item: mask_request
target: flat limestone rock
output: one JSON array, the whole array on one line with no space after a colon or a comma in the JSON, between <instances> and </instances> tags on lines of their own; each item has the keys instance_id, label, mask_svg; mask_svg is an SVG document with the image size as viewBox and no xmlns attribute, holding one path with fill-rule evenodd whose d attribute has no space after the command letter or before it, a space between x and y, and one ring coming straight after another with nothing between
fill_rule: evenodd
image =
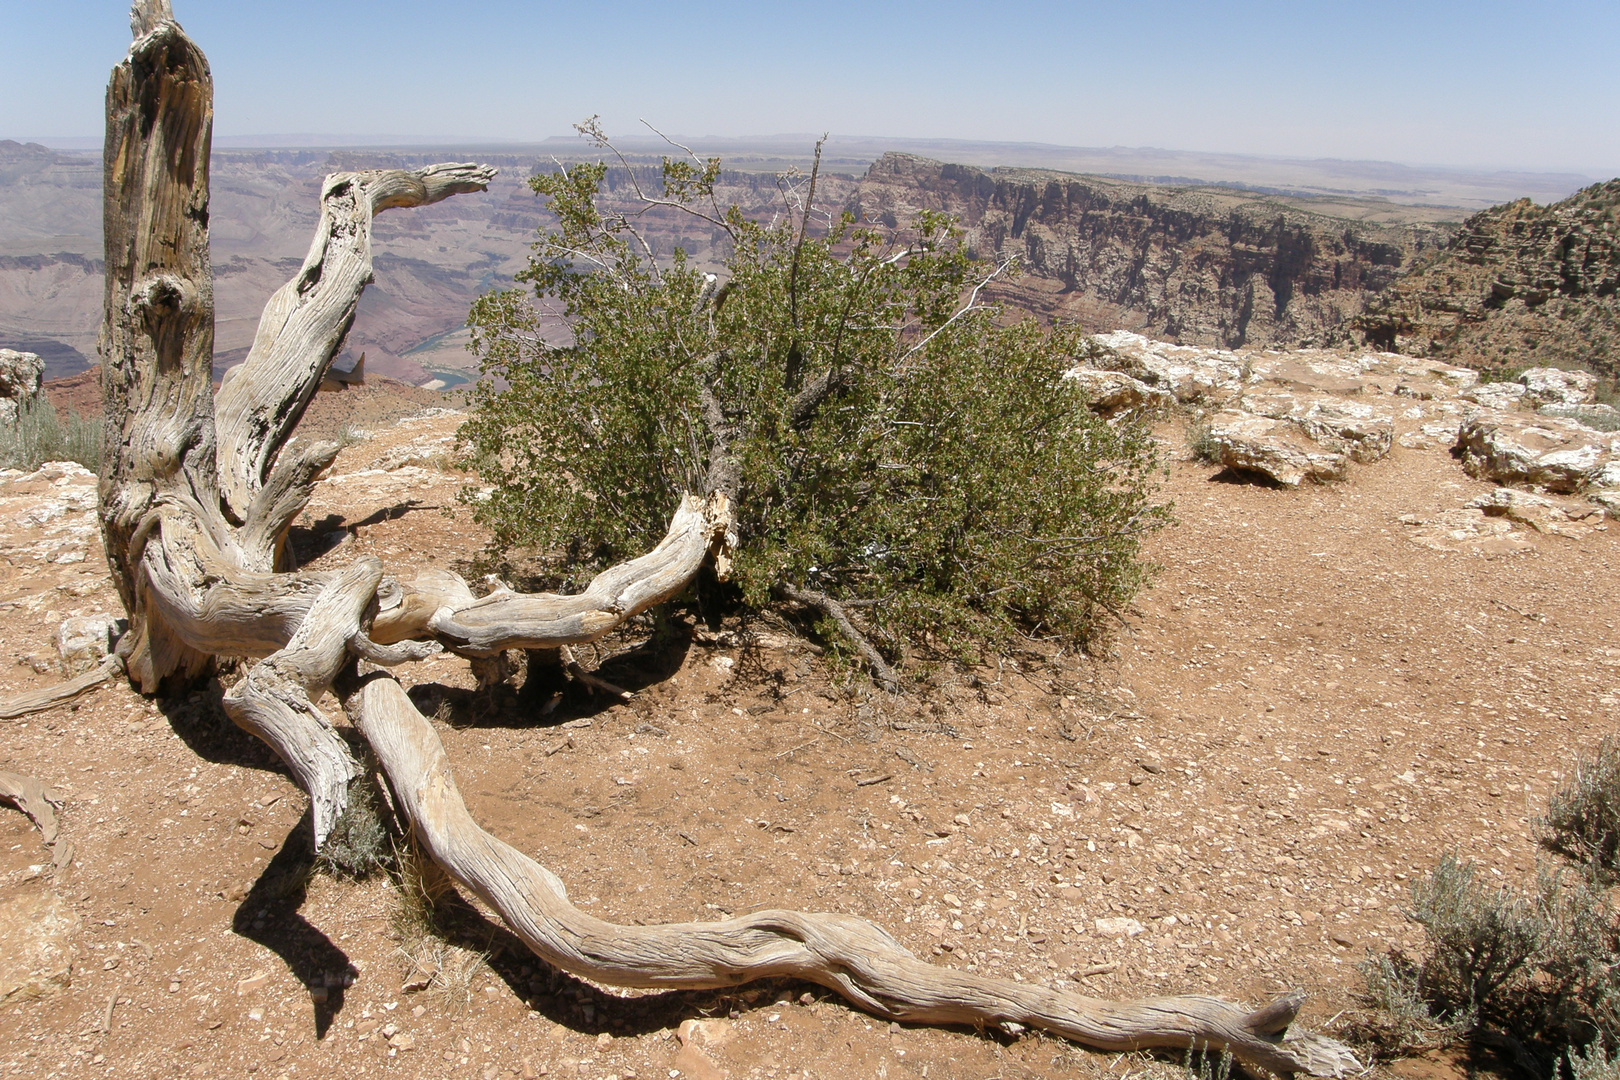
<instances>
[{"instance_id":1,"label":"flat limestone rock","mask_svg":"<svg viewBox=\"0 0 1620 1080\"><path fill-rule=\"evenodd\" d=\"M1077 366L1066 373L1064 377L1078 384L1086 396L1089 409L1106 417L1132 409L1150 408L1173 403L1175 399L1169 392L1151 386L1132 376L1122 372Z\"/></svg>"},{"instance_id":2,"label":"flat limestone rock","mask_svg":"<svg viewBox=\"0 0 1620 1080\"><path fill-rule=\"evenodd\" d=\"M1468 474L1504 485L1527 485L1558 493L1576 493L1592 487L1610 464L1620 459L1620 436L1599 432L1568 418L1478 407L1466 413L1459 428L1455 450Z\"/></svg>"},{"instance_id":3,"label":"flat limestone rock","mask_svg":"<svg viewBox=\"0 0 1620 1080\"><path fill-rule=\"evenodd\" d=\"M1388 454L1394 439L1394 418L1392 412L1367 403L1323 392L1295 393L1283 390L1265 388L1245 393L1238 404L1242 410L1266 417L1291 422L1309 439L1325 449L1344 453L1357 462L1367 463L1381 459Z\"/></svg>"},{"instance_id":4,"label":"flat limestone rock","mask_svg":"<svg viewBox=\"0 0 1620 1080\"><path fill-rule=\"evenodd\" d=\"M1211 456L1224 466L1238 470L1261 473L1287 486L1297 486L1305 480L1324 482L1346 479L1351 455L1343 451L1326 448L1309 437L1295 422L1236 410L1224 410L1211 419L1208 437Z\"/></svg>"},{"instance_id":5,"label":"flat limestone rock","mask_svg":"<svg viewBox=\"0 0 1620 1080\"><path fill-rule=\"evenodd\" d=\"M1502 410L1514 409L1526 395L1526 389L1522 384L1515 382L1489 382L1475 386L1464 392L1463 397L1487 408Z\"/></svg>"},{"instance_id":6,"label":"flat limestone rock","mask_svg":"<svg viewBox=\"0 0 1620 1080\"><path fill-rule=\"evenodd\" d=\"M1407 515L1400 517L1401 524L1410 527L1406 537L1417 545L1443 552L1463 552L1488 556L1514 554L1533 549L1536 544L1504 517L1494 517L1477 508L1460 508L1444 511L1432 518Z\"/></svg>"},{"instance_id":7,"label":"flat limestone rock","mask_svg":"<svg viewBox=\"0 0 1620 1080\"><path fill-rule=\"evenodd\" d=\"M1595 401L1597 377L1589 372L1565 370L1545 367L1528 369L1520 374L1518 382L1525 387L1525 396L1537 405L1567 405L1574 406L1590 404Z\"/></svg>"},{"instance_id":8,"label":"flat limestone rock","mask_svg":"<svg viewBox=\"0 0 1620 1080\"><path fill-rule=\"evenodd\" d=\"M1093 336L1093 340L1112 352L1112 360L1106 365L1124 373L1184 404L1224 402L1241 391L1245 377L1242 361L1231 351L1205 347L1186 346L1157 341L1125 331Z\"/></svg>"},{"instance_id":9,"label":"flat limestone rock","mask_svg":"<svg viewBox=\"0 0 1620 1080\"><path fill-rule=\"evenodd\" d=\"M43 886L25 884L0 896L0 1003L39 998L69 985L77 949L76 940L81 924L80 918L65 901Z\"/></svg>"},{"instance_id":10,"label":"flat limestone rock","mask_svg":"<svg viewBox=\"0 0 1620 1080\"><path fill-rule=\"evenodd\" d=\"M1604 518L1603 508L1589 504L1565 505L1540 495L1513 488L1498 488L1469 502L1467 508L1480 510L1488 516L1505 518L1525 525L1542 533L1576 539L1588 535Z\"/></svg>"},{"instance_id":11,"label":"flat limestone rock","mask_svg":"<svg viewBox=\"0 0 1620 1080\"><path fill-rule=\"evenodd\" d=\"M64 675L70 678L97 667L110 652L121 631L120 622L105 614L74 616L63 621L53 636L53 641Z\"/></svg>"}]
</instances>

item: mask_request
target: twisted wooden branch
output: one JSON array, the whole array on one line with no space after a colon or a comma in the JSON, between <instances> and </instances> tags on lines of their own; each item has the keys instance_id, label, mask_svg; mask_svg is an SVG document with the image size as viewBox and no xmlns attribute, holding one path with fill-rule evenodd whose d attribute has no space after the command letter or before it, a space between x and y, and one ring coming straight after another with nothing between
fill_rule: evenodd
<instances>
[{"instance_id":1,"label":"twisted wooden branch","mask_svg":"<svg viewBox=\"0 0 1620 1080\"><path fill-rule=\"evenodd\" d=\"M228 372L215 402L214 415L219 442L220 496L228 513L238 522L246 522L278 454L302 416L350 328L361 293L372 279L371 222L374 215L390 208L430 205L456 194L486 189L498 170L473 163L445 163L411 171L393 170L339 173L328 176L322 186L320 222L301 270L266 303L253 345L244 363Z\"/></svg>"},{"instance_id":2,"label":"twisted wooden branch","mask_svg":"<svg viewBox=\"0 0 1620 1080\"><path fill-rule=\"evenodd\" d=\"M97 667L59 684L43 689L30 691L0 700L0 720L14 719L53 708L71 701L123 673L125 669L123 660L116 654L104 658Z\"/></svg>"},{"instance_id":3,"label":"twisted wooden branch","mask_svg":"<svg viewBox=\"0 0 1620 1080\"><path fill-rule=\"evenodd\" d=\"M285 647L253 667L223 699L224 708L233 721L271 746L292 771L295 779L310 795L316 848L320 847L346 807L348 784L360 771L347 746L313 702L323 694L348 656L350 640L361 635L361 617L370 603L383 573L379 559L366 555L335 577L320 593L297 631Z\"/></svg>"},{"instance_id":4,"label":"twisted wooden branch","mask_svg":"<svg viewBox=\"0 0 1620 1080\"><path fill-rule=\"evenodd\" d=\"M427 853L454 878L486 902L536 954L556 967L606 984L625 987L710 988L772 977L804 978L835 990L863 1009L893 1019L937 1024L1016 1022L1039 1027L1092 1047L1116 1051L1159 1047L1232 1053L1241 1062L1276 1072L1336 1076L1358 1065L1346 1047L1318 1035L1288 1032L1304 998L1296 992L1254 1011L1211 997L1189 996L1114 1002L927 964L874 924L851 916L770 910L711 923L617 926L574 908L559 877L480 828L464 806L439 738L394 678L377 673L361 679L344 694L349 715L375 752L397 801Z\"/></svg>"},{"instance_id":5,"label":"twisted wooden branch","mask_svg":"<svg viewBox=\"0 0 1620 1080\"><path fill-rule=\"evenodd\" d=\"M431 634L458 653L471 657L486 657L508 649L539 649L593 641L637 614L680 593L711 554L722 551L732 532L732 503L722 493L705 498L685 495L662 541L648 554L604 570L578 595L526 594L503 590L472 602L448 603L429 611L432 595L424 599L407 594L405 601L381 613L371 628L372 640L384 643ZM456 588L441 577L437 586ZM464 582L456 591L466 593Z\"/></svg>"}]
</instances>

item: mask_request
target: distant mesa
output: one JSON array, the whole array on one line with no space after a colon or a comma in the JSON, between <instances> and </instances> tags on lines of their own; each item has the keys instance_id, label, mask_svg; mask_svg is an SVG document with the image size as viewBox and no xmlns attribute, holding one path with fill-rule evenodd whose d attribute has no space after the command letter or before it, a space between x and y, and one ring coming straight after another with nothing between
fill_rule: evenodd
<instances>
[{"instance_id":1,"label":"distant mesa","mask_svg":"<svg viewBox=\"0 0 1620 1080\"><path fill-rule=\"evenodd\" d=\"M1528 366L1528 362L1615 362L1614 184L1598 185L1567 199L1586 179L1569 175L1423 169L1377 162L1311 161L1126 148L1073 148L1036 144L839 137L828 141L817 201L897 225L925 207L959 215L977 255L1017 254L1022 276L992 292L1003 305L1103 332L1126 330L1173 342L1229 348L1373 342L1470 364ZM210 215L215 273L215 377L246 357L266 298L296 270L306 252L322 176L332 169L415 165L476 155L504 170L486 196L444 204L412 218L383 214L375 226L377 282L364 293L339 371L364 352L366 374L442 389L477 375L463 325L472 299L489 289L512 287L545 213L524 179L553 161L598 157L582 140L428 147L400 139L289 137L215 139ZM0 344L41 355L50 381L93 365L102 304L99 140L74 147L0 140ZM693 150L725 158L721 196L764 216L781 200L774 172L808 165L813 136L691 140ZM703 269L717 268L724 255L709 232L673 216L647 221L647 239L662 257L680 247ZM667 144L634 136L621 144L632 167L654 170ZM567 336L554 318L545 332Z\"/></svg>"}]
</instances>

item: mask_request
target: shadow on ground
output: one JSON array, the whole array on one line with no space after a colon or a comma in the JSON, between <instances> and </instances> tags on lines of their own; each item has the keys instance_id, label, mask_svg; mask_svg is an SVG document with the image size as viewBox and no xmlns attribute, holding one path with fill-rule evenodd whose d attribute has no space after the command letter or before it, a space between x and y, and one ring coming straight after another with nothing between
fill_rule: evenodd
<instances>
[{"instance_id":1,"label":"shadow on ground","mask_svg":"<svg viewBox=\"0 0 1620 1080\"><path fill-rule=\"evenodd\" d=\"M348 955L302 915L300 909L306 899L308 885L314 873L313 822L307 809L243 900L233 916L232 931L274 952L309 991L316 1037L322 1039L343 1007L345 990L358 974Z\"/></svg>"}]
</instances>

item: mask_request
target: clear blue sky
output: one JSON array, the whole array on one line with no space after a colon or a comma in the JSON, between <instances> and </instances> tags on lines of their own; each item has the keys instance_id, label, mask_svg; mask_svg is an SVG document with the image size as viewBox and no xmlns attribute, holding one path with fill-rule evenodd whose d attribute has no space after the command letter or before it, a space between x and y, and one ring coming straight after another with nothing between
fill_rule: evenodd
<instances>
[{"instance_id":1,"label":"clear blue sky","mask_svg":"<svg viewBox=\"0 0 1620 1080\"><path fill-rule=\"evenodd\" d=\"M530 140L568 133L570 122L600 112L610 132L629 133L643 116L670 133L731 136L800 133L1033 141L1080 146L1140 146L1286 156L1379 159L1411 163L1620 174L1620 1L1547 2L1140 2L1136 3L934 2L671 3L366 0L173 0L177 17L210 56L216 82L216 132L221 135L295 134ZM128 47L127 4L114 0L0 0L6 36L0 138L99 136L105 75Z\"/></svg>"}]
</instances>

